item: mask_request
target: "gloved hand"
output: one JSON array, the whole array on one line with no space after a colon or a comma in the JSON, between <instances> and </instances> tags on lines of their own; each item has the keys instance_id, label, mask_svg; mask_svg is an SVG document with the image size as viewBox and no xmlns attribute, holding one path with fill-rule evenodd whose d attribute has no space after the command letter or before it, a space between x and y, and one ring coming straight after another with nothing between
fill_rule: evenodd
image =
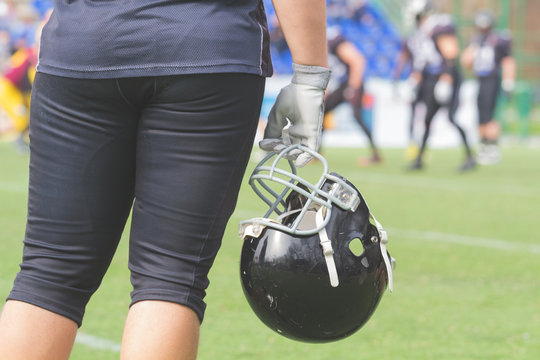
<instances>
[{"instance_id":1,"label":"gloved hand","mask_svg":"<svg viewBox=\"0 0 540 360\"><path fill-rule=\"evenodd\" d=\"M446 105L449 104L452 98L453 92L453 84L445 80L438 80L435 86L434 91L434 95L435 99L438 103L442 105Z\"/></svg>"},{"instance_id":2,"label":"gloved hand","mask_svg":"<svg viewBox=\"0 0 540 360\"><path fill-rule=\"evenodd\" d=\"M301 144L317 152L320 146L322 122L324 113L324 93L330 77L330 70L324 67L293 64L294 73L291 83L281 90L270 112L263 139L259 143L260 148L267 151L280 151L292 144ZM305 165L312 159L313 156L299 150L289 154L288 158L295 161L296 166L301 167ZM290 125L285 132L283 131L290 121Z\"/></svg>"},{"instance_id":3,"label":"gloved hand","mask_svg":"<svg viewBox=\"0 0 540 360\"><path fill-rule=\"evenodd\" d=\"M513 79L504 79L503 78L501 88L502 86L503 96L506 98L504 99L510 100L513 94L514 89L515 87L515 83Z\"/></svg>"}]
</instances>

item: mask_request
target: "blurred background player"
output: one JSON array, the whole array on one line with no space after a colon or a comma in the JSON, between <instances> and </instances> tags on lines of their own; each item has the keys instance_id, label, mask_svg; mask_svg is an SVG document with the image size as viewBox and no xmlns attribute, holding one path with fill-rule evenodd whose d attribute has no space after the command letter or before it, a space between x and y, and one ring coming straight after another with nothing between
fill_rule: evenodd
<instances>
[{"instance_id":1,"label":"blurred background player","mask_svg":"<svg viewBox=\"0 0 540 360\"><path fill-rule=\"evenodd\" d=\"M37 60L37 46L22 47L12 55L0 79L0 106L8 117L11 123L11 130L15 137L15 143L17 147L22 150L27 148L30 98L32 84L35 74L35 68Z\"/></svg>"},{"instance_id":2,"label":"blurred background player","mask_svg":"<svg viewBox=\"0 0 540 360\"><path fill-rule=\"evenodd\" d=\"M474 19L476 31L469 44L462 54L461 62L464 67L471 68L478 80L479 86L477 101L479 122L480 145L478 155L478 162L482 164L493 164L500 161L501 156L498 144L501 128L495 117L495 111L501 87L508 98L514 89L516 73L516 64L511 52L512 42L509 32L495 32L493 29L495 25L495 16L488 10L484 10L477 13Z\"/></svg>"},{"instance_id":3,"label":"blurred background player","mask_svg":"<svg viewBox=\"0 0 540 360\"><path fill-rule=\"evenodd\" d=\"M326 97L325 104L325 115L327 115L339 105L345 102L351 105L354 118L363 130L369 141L371 152L371 158L360 158L357 163L361 166L365 166L381 162L381 157L377 148L374 142L372 132L362 119L362 111L364 96L364 91L363 80L366 64L365 58L353 43L345 38L338 26L330 26L327 31L329 59L329 66L332 72L332 79L331 86L333 90L329 91Z\"/></svg>"},{"instance_id":4,"label":"blurred background player","mask_svg":"<svg viewBox=\"0 0 540 360\"><path fill-rule=\"evenodd\" d=\"M455 117L459 101L459 91L462 79L458 66L459 45L454 24L451 16L444 14L437 14L432 3L426 0L414 0L410 2L409 11L414 18L417 28L420 43L418 49L413 56L419 56L425 59L424 69L422 71L422 90L420 96L426 105L425 129L418 155L408 169L413 170L423 169L423 157L430 132L431 122L440 108L444 107L448 108L448 118L458 131L466 151L466 161L460 166L459 171L467 171L476 167L476 162L472 154L465 132L462 127L457 124Z\"/></svg>"},{"instance_id":5,"label":"blurred background player","mask_svg":"<svg viewBox=\"0 0 540 360\"><path fill-rule=\"evenodd\" d=\"M9 140L13 139L17 149L24 152L28 152L28 130L30 99L30 95L35 74L35 70L39 45L37 41L42 27L48 18L50 12L46 12L40 22L41 16L31 4L14 4L0 3L0 22L2 27L7 27L8 31L2 30L2 52L0 87L0 107L3 117L7 125L3 126L2 132ZM7 34L7 40L3 39Z\"/></svg>"},{"instance_id":6,"label":"blurred background player","mask_svg":"<svg viewBox=\"0 0 540 360\"><path fill-rule=\"evenodd\" d=\"M415 27L414 31L403 41L402 50L399 55L394 75L396 81L400 79L406 64L410 65L411 70L406 83L406 95L401 92L398 94L410 103L409 141L409 144L406 151L407 158L411 160L417 157L419 150L419 142L415 137L414 127L418 106L422 101L421 95L422 93L423 78L422 73L424 69L426 62L424 57L424 53L421 48L423 42L422 40L423 36L419 28Z\"/></svg>"}]
</instances>

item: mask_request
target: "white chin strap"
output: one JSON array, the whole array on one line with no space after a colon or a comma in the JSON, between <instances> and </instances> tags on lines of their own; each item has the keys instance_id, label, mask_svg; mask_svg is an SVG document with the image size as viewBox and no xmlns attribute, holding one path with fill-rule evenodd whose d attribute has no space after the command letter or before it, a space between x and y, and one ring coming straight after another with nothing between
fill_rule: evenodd
<instances>
[{"instance_id":1,"label":"white chin strap","mask_svg":"<svg viewBox=\"0 0 540 360\"><path fill-rule=\"evenodd\" d=\"M328 236L325 227L323 227L319 232L320 243L322 248L326 263L330 280L331 287L337 287L339 284L338 274L333 256L334 253L331 241ZM393 280L392 271L395 260L389 258L386 246L388 239L386 231L384 230L382 226L370 212L370 218L374 222L379 234L379 239L380 248L387 272L388 278L388 286L391 293L393 290ZM316 214L316 223L319 227L324 221L324 217L325 207L321 207Z\"/></svg>"},{"instance_id":2,"label":"white chin strap","mask_svg":"<svg viewBox=\"0 0 540 360\"><path fill-rule=\"evenodd\" d=\"M392 273L393 265L395 264L395 260L393 258L390 260L387 252L386 245L388 242L388 237L386 232L381 225L370 212L370 219L372 219L378 231L380 240L379 242L382 256L385 263L386 268L388 277L388 286L391 293L393 290L393 278Z\"/></svg>"},{"instance_id":3,"label":"white chin strap","mask_svg":"<svg viewBox=\"0 0 540 360\"><path fill-rule=\"evenodd\" d=\"M332 287L336 287L339 285L339 281L336 267L335 262L333 256L334 252L333 250L331 241L328 237L325 227L323 227L319 232L320 243L322 248L326 263L330 279L330 283ZM316 214L316 223L317 227L324 223L324 217L325 207L321 207Z\"/></svg>"}]
</instances>

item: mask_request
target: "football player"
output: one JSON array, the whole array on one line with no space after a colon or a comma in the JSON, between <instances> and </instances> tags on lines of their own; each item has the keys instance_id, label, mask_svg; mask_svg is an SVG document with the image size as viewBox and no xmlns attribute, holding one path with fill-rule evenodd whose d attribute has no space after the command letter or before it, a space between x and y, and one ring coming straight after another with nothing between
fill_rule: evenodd
<instances>
[{"instance_id":1,"label":"football player","mask_svg":"<svg viewBox=\"0 0 540 360\"><path fill-rule=\"evenodd\" d=\"M465 162L460 166L459 171L467 171L476 167L476 163L469 145L465 131L456 121L455 117L458 106L461 81L461 75L458 67L459 45L453 20L449 15L436 13L433 4L427 0L414 0L410 3L409 12L414 16L414 20L418 29L419 45L415 48L410 48L414 52L411 56L422 58L423 66L421 74L422 84L420 97L426 105L425 128L419 152L416 158L409 167L410 170L422 169L424 165L423 158L429 136L432 121L439 110L444 107L448 108L448 117L459 133L466 153Z\"/></svg>"},{"instance_id":2,"label":"football player","mask_svg":"<svg viewBox=\"0 0 540 360\"><path fill-rule=\"evenodd\" d=\"M495 21L494 15L489 10L484 10L477 13L474 19L476 31L468 46L462 54L461 61L464 67L472 68L479 84L477 103L479 119L480 146L478 154L478 162L482 164L494 164L500 160L501 154L498 145L501 128L495 116L497 101L501 88L507 97L513 92L516 78L516 64L512 54L512 41L508 31L500 32L494 31Z\"/></svg>"},{"instance_id":3,"label":"football player","mask_svg":"<svg viewBox=\"0 0 540 360\"><path fill-rule=\"evenodd\" d=\"M196 359L199 333L206 306L204 299L209 282L208 275L221 244L225 228L234 209L258 123L266 78L272 74L265 8L262 0L209 1L74 1L54 0L54 10L43 31L31 102L28 218L21 265L0 318L0 359L68 359L88 301L99 286L112 259L130 212L132 216L129 247L129 267L133 287L119 359ZM285 147L283 129L290 121L289 140L315 151L319 146L325 91L330 75L327 64L325 0L276 0L272 1L292 53L294 74L291 82L281 90L272 109L261 147L270 151ZM299 150L288 155L299 166L305 165L314 155Z\"/></svg>"},{"instance_id":4,"label":"football player","mask_svg":"<svg viewBox=\"0 0 540 360\"><path fill-rule=\"evenodd\" d=\"M18 50L11 56L0 80L0 107L6 112L11 124L11 130L14 134L16 138L14 142L22 147L26 147L29 116L30 96L33 80L35 73L35 68L37 57L37 49L34 47L25 47Z\"/></svg>"},{"instance_id":5,"label":"football player","mask_svg":"<svg viewBox=\"0 0 540 360\"><path fill-rule=\"evenodd\" d=\"M328 40L329 64L333 74L332 78L335 83L332 90L326 95L325 114L332 111L339 105L346 102L351 105L353 112L353 116L364 132L369 141L372 155L369 159L359 159L358 163L362 166L379 163L382 161L378 149L374 142L372 133L362 119L362 109L364 93L364 88L363 79L365 70L366 62L365 58L352 42L345 39L340 30L337 26L328 27L327 36Z\"/></svg>"},{"instance_id":6,"label":"football player","mask_svg":"<svg viewBox=\"0 0 540 360\"><path fill-rule=\"evenodd\" d=\"M403 70L406 64L410 64L411 71L405 84L405 94L399 92L400 96L410 102L409 133L409 144L406 151L407 158L410 160L414 159L418 154L419 147L414 135L414 122L416 115L417 108L421 101L420 95L423 82L422 72L425 64L420 49L422 37L418 28L415 28L415 31L404 40L402 44L402 48L397 60L397 63L394 74L394 79L397 81L401 76Z\"/></svg>"}]
</instances>

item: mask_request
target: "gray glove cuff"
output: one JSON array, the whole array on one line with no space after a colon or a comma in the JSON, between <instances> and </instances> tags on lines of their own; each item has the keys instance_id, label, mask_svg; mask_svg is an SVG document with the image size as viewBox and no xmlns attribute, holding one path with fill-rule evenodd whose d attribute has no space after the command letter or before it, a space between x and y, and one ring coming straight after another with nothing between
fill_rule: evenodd
<instances>
[{"instance_id":1,"label":"gray glove cuff","mask_svg":"<svg viewBox=\"0 0 540 360\"><path fill-rule=\"evenodd\" d=\"M325 90L328 84L330 78L331 72L328 68L317 66L301 65L293 63L292 65L294 73L291 82L296 84L303 85L308 85L316 87Z\"/></svg>"}]
</instances>

